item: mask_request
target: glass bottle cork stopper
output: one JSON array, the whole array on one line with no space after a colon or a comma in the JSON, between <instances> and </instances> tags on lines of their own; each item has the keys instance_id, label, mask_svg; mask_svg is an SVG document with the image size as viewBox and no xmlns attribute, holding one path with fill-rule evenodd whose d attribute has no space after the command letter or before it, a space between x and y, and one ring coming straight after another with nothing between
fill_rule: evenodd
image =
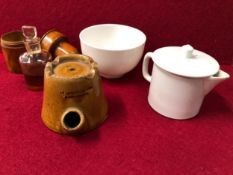
<instances>
[{"instance_id":1,"label":"glass bottle cork stopper","mask_svg":"<svg viewBox=\"0 0 233 175\"><path fill-rule=\"evenodd\" d=\"M34 55L32 54L37 54L41 52L40 40L37 36L37 31L36 27L32 26L22 26L22 29L23 35L25 38L24 42L26 49L28 53Z\"/></svg>"},{"instance_id":2,"label":"glass bottle cork stopper","mask_svg":"<svg viewBox=\"0 0 233 175\"><path fill-rule=\"evenodd\" d=\"M24 36L26 40L32 40L32 39L37 37L37 31L36 27L32 26L22 26L22 31Z\"/></svg>"}]
</instances>

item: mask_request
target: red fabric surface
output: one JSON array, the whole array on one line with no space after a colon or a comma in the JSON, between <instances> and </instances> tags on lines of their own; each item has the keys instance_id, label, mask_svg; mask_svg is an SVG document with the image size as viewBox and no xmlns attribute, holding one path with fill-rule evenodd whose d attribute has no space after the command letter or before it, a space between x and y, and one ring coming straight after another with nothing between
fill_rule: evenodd
<instances>
[{"instance_id":1,"label":"red fabric surface","mask_svg":"<svg viewBox=\"0 0 233 175\"><path fill-rule=\"evenodd\" d=\"M233 51L232 47L233 35L233 0L181 0L177 1L165 0L119 0L115 1L107 0L58 0L54 1L40 0L33 1L27 0L0 0L0 17L1 21L0 30L0 34L14 30L18 30L25 24L37 26L38 30L40 36L52 28L55 28L67 35L71 42L79 48L79 33L82 29L91 25L103 23L117 23L129 25L141 29L146 35L148 39L146 45L146 51L152 51L162 46L191 44L196 48L210 54L222 63L231 63L233 58Z\"/></svg>"},{"instance_id":2,"label":"red fabric surface","mask_svg":"<svg viewBox=\"0 0 233 175\"><path fill-rule=\"evenodd\" d=\"M168 175L172 174L207 175L233 175L233 90L232 77L221 84L206 97L199 115L190 120L178 121L163 117L151 109L147 102L149 83L142 78L140 64L131 72L120 79L114 80L103 79L104 90L109 104L109 117L102 126L93 131L77 137L59 135L46 128L42 122L40 116L43 91L35 92L27 90L22 75L11 74L7 70L1 54L0 57L0 174L82 174L149 174ZM156 1L152 0L122 0L118 1L100 0L93 1L89 0L61 0L51 1L39 0L35 1L1 0L0 5L0 34L14 30L19 30L24 24L37 26L40 36L51 28L55 28L67 35L71 42L79 48L78 34L82 29L91 25L103 23L117 23L129 25L141 29L147 36L145 52L154 50L162 46L191 44L196 48L208 53L214 57L221 63L231 64L233 56L232 42L233 38L233 0L181 0L177 1L163 0ZM226 71L232 75L233 69L230 65L221 66Z\"/></svg>"},{"instance_id":3,"label":"red fabric surface","mask_svg":"<svg viewBox=\"0 0 233 175\"><path fill-rule=\"evenodd\" d=\"M22 75L13 74L8 72L2 55L0 55L0 105L0 174L95 174L153 174L166 175L170 174L209 175L229 175L233 174L233 85L233 77L224 82L214 89L205 99L199 115L192 119L183 121L174 120L163 117L151 109L147 102L147 98L149 83L144 80L141 74L141 65L120 79L112 80L103 79L103 86L109 105L109 112L108 119L97 129L80 136L68 136L56 134L48 129L42 122L41 117L42 91L36 92L27 90ZM231 74L233 74L233 66L225 65L221 68Z\"/></svg>"}]
</instances>

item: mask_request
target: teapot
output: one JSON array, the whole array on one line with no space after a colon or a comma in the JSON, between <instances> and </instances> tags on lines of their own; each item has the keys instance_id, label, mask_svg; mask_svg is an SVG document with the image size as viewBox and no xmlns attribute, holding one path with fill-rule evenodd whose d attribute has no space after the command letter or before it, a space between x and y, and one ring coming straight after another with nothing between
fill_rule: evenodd
<instances>
[{"instance_id":1,"label":"teapot","mask_svg":"<svg viewBox=\"0 0 233 175\"><path fill-rule=\"evenodd\" d=\"M214 58L207 54L201 51L196 50L190 45L185 45L181 47L176 46L172 46L160 48L153 52L148 52L144 57L142 68L142 72L143 76L150 84L148 99L149 105L156 111L166 117L176 119L188 119L193 117L198 114L204 98L216 85L230 77L229 74L221 70L219 64ZM148 65L151 58L154 64L153 65L151 76L148 71Z\"/></svg>"}]
</instances>

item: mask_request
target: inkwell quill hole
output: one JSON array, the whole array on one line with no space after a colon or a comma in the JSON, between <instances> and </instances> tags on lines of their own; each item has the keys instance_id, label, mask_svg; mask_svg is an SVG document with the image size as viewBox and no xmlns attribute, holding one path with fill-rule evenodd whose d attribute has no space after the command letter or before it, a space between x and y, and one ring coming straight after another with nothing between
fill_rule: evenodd
<instances>
[{"instance_id":1,"label":"inkwell quill hole","mask_svg":"<svg viewBox=\"0 0 233 175\"><path fill-rule=\"evenodd\" d=\"M69 68L69 71L74 71L75 69L76 68L71 68L73 67Z\"/></svg>"},{"instance_id":2,"label":"inkwell quill hole","mask_svg":"<svg viewBox=\"0 0 233 175\"><path fill-rule=\"evenodd\" d=\"M80 121L80 115L76 112L71 112L67 113L64 117L64 121L63 119L64 125L68 128L72 128L70 129L77 127L79 125Z\"/></svg>"}]
</instances>

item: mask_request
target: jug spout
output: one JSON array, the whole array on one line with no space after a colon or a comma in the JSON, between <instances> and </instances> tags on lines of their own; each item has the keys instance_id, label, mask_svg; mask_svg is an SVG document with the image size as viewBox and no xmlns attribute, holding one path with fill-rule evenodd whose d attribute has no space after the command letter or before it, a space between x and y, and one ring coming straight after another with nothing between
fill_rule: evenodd
<instances>
[{"instance_id":1,"label":"jug spout","mask_svg":"<svg viewBox=\"0 0 233 175\"><path fill-rule=\"evenodd\" d=\"M64 132L71 134L79 134L83 132L84 129L85 131L85 126L84 126L86 122L85 123L85 118L83 112L76 108L68 108L65 112L61 118L61 125Z\"/></svg>"},{"instance_id":2,"label":"jug spout","mask_svg":"<svg viewBox=\"0 0 233 175\"><path fill-rule=\"evenodd\" d=\"M205 78L204 85L204 95L207 95L216 85L225 80L229 78L230 76L229 74L221 70L219 70L218 73L214 74L216 75L211 76L206 79Z\"/></svg>"}]
</instances>

